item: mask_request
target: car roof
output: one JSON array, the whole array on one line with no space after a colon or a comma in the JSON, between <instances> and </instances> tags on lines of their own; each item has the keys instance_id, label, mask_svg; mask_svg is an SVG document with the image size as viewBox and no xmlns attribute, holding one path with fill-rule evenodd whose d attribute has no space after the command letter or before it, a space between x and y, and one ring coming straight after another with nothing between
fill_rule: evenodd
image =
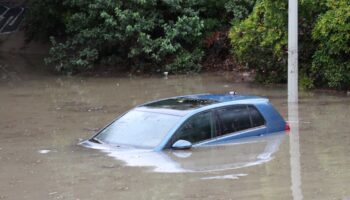
<instances>
[{"instance_id":1,"label":"car roof","mask_svg":"<svg viewBox=\"0 0 350 200\"><path fill-rule=\"evenodd\" d=\"M232 92L225 94L197 94L182 96L178 96L159 100L143 104L135 108L136 110L148 112L152 112L172 115L183 116L187 114L195 111L208 109L225 105L238 104L256 104L261 101L265 102L269 100L268 99L257 96L244 95L240 95L234 92Z\"/></svg>"}]
</instances>

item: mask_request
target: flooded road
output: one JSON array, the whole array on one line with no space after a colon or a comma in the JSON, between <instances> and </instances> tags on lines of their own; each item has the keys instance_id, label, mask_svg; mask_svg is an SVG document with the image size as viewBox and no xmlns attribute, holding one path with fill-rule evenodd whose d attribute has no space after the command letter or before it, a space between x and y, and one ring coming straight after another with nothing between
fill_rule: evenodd
<instances>
[{"instance_id":1,"label":"flooded road","mask_svg":"<svg viewBox=\"0 0 350 200\"><path fill-rule=\"evenodd\" d=\"M64 77L45 74L37 70L33 73L26 67L33 67L35 63L20 59L16 61L0 61L0 199L67 199L71 200L84 199L276 199L329 199L350 200L350 97L345 95L319 92L301 92L299 106L288 107L286 86L267 87L244 83L236 83L232 74L205 74L193 76L171 76L167 79L160 77ZM118 115L143 102L171 96L208 92L219 93L233 91L245 94L267 96L284 117L290 121L293 129L290 134L282 137L264 138L258 141L253 141L211 149L194 149L184 152L166 152L162 155L151 156L144 154L123 154L84 148L77 145L81 140L88 138ZM146 165L144 161L151 157L154 165ZM20 67L13 70L14 63ZM129 159L135 156L134 163Z\"/></svg>"}]
</instances>

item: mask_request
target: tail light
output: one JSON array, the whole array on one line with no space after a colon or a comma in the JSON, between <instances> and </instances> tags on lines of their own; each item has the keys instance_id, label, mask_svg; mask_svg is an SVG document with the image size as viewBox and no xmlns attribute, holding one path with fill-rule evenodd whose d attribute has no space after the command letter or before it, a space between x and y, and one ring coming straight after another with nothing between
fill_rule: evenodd
<instances>
[{"instance_id":1,"label":"tail light","mask_svg":"<svg viewBox=\"0 0 350 200\"><path fill-rule=\"evenodd\" d=\"M285 131L290 131L290 126L287 122L285 125Z\"/></svg>"}]
</instances>

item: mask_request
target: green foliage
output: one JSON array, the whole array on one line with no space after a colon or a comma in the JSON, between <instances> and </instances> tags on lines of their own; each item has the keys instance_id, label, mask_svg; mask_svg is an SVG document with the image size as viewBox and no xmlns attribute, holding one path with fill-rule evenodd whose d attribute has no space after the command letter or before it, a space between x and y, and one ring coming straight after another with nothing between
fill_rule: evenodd
<instances>
[{"instance_id":1,"label":"green foliage","mask_svg":"<svg viewBox=\"0 0 350 200\"><path fill-rule=\"evenodd\" d=\"M88 47L81 48L78 52L76 52L75 45L71 43L67 42L63 43L57 43L53 36L50 38L52 46L49 52L51 56L45 59L45 63L48 64L55 63L55 70L68 73L72 73L74 69L80 71L87 69L92 68L92 64L98 57L98 52L96 49Z\"/></svg>"},{"instance_id":2,"label":"green foliage","mask_svg":"<svg viewBox=\"0 0 350 200\"><path fill-rule=\"evenodd\" d=\"M231 26L229 35L235 57L242 64L256 71L256 80L265 83L279 83L286 82L287 68L287 30L288 2L284 0L129 0L29 0L29 11L27 12L25 25L27 39L50 39L52 45L46 63L55 66L57 70L69 73L83 71L92 68L97 64L124 66L137 70L160 71L167 71L175 73L198 72L201 68L200 63L204 55L204 46L211 47L218 39L219 33ZM299 63L300 83L304 88L321 87L328 87L342 89L350 89L350 4L348 0L301 0L299 4Z\"/></svg>"},{"instance_id":3,"label":"green foliage","mask_svg":"<svg viewBox=\"0 0 350 200\"><path fill-rule=\"evenodd\" d=\"M302 89L311 89L315 87L314 82L314 80L312 79L304 73L301 73L301 77L299 79L299 87Z\"/></svg>"},{"instance_id":4,"label":"green foliage","mask_svg":"<svg viewBox=\"0 0 350 200\"><path fill-rule=\"evenodd\" d=\"M256 2L256 0L228 0L230 1L225 1L225 5L224 6L227 12L232 15L232 18L229 20L233 19L234 22L237 21L244 19L251 13L253 9Z\"/></svg>"},{"instance_id":5,"label":"green foliage","mask_svg":"<svg viewBox=\"0 0 350 200\"><path fill-rule=\"evenodd\" d=\"M350 63L349 59L350 47L350 16L349 1L345 0L336 1L330 0L312 1L314 0L302 0L299 5L299 68L301 85L307 88L325 86L344 89L350 87ZM287 58L287 20L288 8L287 1L281 0L261 0L256 3L253 12L246 18L240 21L235 20L230 32L230 37L234 53L237 58L241 63L246 64L257 72L256 80L265 83L278 82L286 82Z\"/></svg>"},{"instance_id":6,"label":"green foliage","mask_svg":"<svg viewBox=\"0 0 350 200\"><path fill-rule=\"evenodd\" d=\"M222 29L225 29L229 27L232 20L240 20L248 16L252 10L256 1L257 0L197 0L195 8L199 13L200 18L204 20L205 28L206 31L209 32Z\"/></svg>"},{"instance_id":7,"label":"green foliage","mask_svg":"<svg viewBox=\"0 0 350 200\"><path fill-rule=\"evenodd\" d=\"M261 82L267 83L276 82L283 82L286 78L286 53L285 49L287 44L287 28L286 24L287 18L287 12L284 11L287 9L287 2L283 0L264 0L256 3L253 12L245 19L234 24L230 32L229 38L230 37L235 55L241 63L246 63L251 69L255 69L257 73L256 79Z\"/></svg>"},{"instance_id":8,"label":"green foliage","mask_svg":"<svg viewBox=\"0 0 350 200\"><path fill-rule=\"evenodd\" d=\"M118 66L127 66L134 69L157 71L168 70L174 72L199 71L204 48L202 40L214 31L225 29L230 26L230 20L244 18L252 10L255 0L185 0L132 0L128 1L118 0L30 0L30 10L27 15L26 29L28 39L48 39L53 36L50 40L52 44L49 57L45 60L47 64L55 66L57 70L70 73L82 71L90 68L99 63Z\"/></svg>"},{"instance_id":9,"label":"green foliage","mask_svg":"<svg viewBox=\"0 0 350 200\"><path fill-rule=\"evenodd\" d=\"M201 70L201 66L199 63L203 55L203 51L199 49L197 49L192 52L192 53L185 51L180 53L176 58L173 63L171 63L166 66L166 70L170 72L177 73L194 72L198 72Z\"/></svg>"},{"instance_id":10,"label":"green foliage","mask_svg":"<svg viewBox=\"0 0 350 200\"><path fill-rule=\"evenodd\" d=\"M198 53L198 47L202 37L204 26L204 22L199 17L198 13L191 8L195 6L195 2L187 1L185 4L180 1L158 1L154 0L142 1L100 0L72 0L64 2L71 14L65 23L67 39L62 42L56 42L52 39L52 47L50 51L50 57L46 59L46 63L55 65L58 70L71 72L80 71L91 68L96 62L105 60L112 61L124 61L121 63L109 63L111 64L132 66L134 69L153 70L163 70L165 66L171 66L177 69L171 71L181 71L192 70L194 66L198 66L202 53ZM192 58L188 58L192 53L196 53Z\"/></svg>"},{"instance_id":11,"label":"green foliage","mask_svg":"<svg viewBox=\"0 0 350 200\"><path fill-rule=\"evenodd\" d=\"M338 1L328 1L326 6L330 9L320 16L313 31L312 35L315 40L319 42L319 44L313 58L312 69L313 73L319 77L318 82L319 85L326 84L330 87L342 89L346 89L350 88L350 3L346 0L340 0Z\"/></svg>"}]
</instances>

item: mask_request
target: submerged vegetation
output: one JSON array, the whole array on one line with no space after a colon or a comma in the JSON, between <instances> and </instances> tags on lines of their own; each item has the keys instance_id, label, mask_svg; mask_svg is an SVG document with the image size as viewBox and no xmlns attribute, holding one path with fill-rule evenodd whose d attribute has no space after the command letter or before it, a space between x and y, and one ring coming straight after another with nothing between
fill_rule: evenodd
<instances>
[{"instance_id":1,"label":"submerged vegetation","mask_svg":"<svg viewBox=\"0 0 350 200\"><path fill-rule=\"evenodd\" d=\"M190 0L186 1L178 0L133 0L129 1L115 0L31 0L29 4L30 9L27 15L25 25L28 39L43 40L50 41L52 45L46 62L51 66L55 66L58 71L69 73L81 72L92 68L98 65L109 65L118 68L124 67L130 70L136 70L156 72L168 71L173 73L196 72L201 71L201 65L211 52L209 48L219 48L225 44L218 42L219 36L228 35L231 46L231 56L242 66L246 66L255 72L257 81L265 83L281 83L286 82L287 61L287 34L288 2L284 0ZM299 45L300 81L304 87L328 87L340 89L350 89L350 4L348 0L322 0L316 2L312 0L302 0L299 6ZM229 31L229 34L219 34Z\"/></svg>"}]
</instances>

